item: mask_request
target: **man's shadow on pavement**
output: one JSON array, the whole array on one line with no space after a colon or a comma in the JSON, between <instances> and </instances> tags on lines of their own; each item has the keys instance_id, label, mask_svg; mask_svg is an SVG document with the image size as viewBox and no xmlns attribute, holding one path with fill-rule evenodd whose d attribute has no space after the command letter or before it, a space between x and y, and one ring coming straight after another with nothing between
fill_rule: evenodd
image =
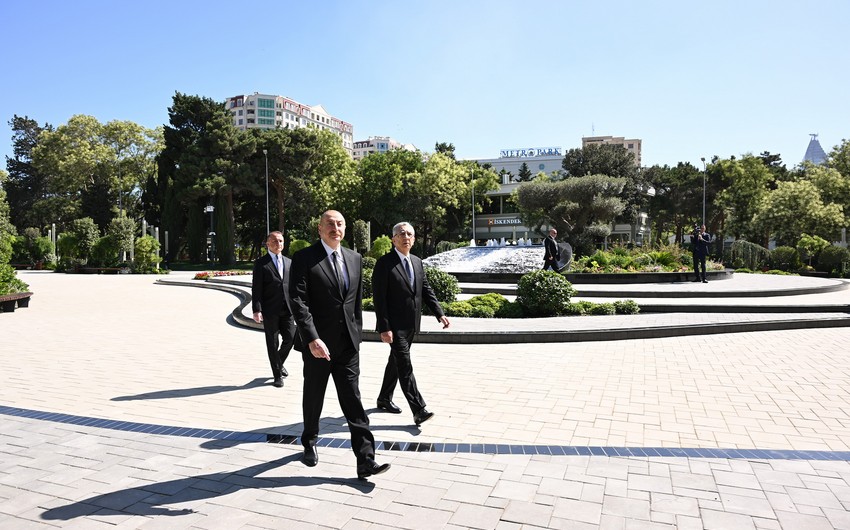
<instances>
[{"instance_id":1,"label":"man's shadow on pavement","mask_svg":"<svg viewBox=\"0 0 850 530\"><path fill-rule=\"evenodd\" d=\"M363 493L369 493L375 488L373 483L356 479L335 479L320 477L258 477L261 473L301 459L301 454L294 454L276 460L259 464L235 471L214 473L158 482L97 495L80 501L46 510L40 517L45 520L67 520L96 514L100 517L111 515L177 516L195 513L191 508L173 509L163 505L201 501L236 492L243 489L298 487L310 487L329 483L346 486Z\"/></svg>"},{"instance_id":2,"label":"man's shadow on pavement","mask_svg":"<svg viewBox=\"0 0 850 530\"><path fill-rule=\"evenodd\" d=\"M219 385L202 387L154 391L135 395L113 397L110 401L127 401L178 398L196 396L207 395L248 389L271 385L268 381L272 378L256 378L243 385Z\"/></svg>"}]
</instances>

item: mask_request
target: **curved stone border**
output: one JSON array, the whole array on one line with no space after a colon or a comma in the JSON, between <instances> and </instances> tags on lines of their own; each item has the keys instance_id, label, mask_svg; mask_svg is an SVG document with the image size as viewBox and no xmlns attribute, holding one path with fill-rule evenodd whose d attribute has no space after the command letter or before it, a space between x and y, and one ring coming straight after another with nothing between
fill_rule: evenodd
<instances>
[{"instance_id":1,"label":"curved stone border","mask_svg":"<svg viewBox=\"0 0 850 530\"><path fill-rule=\"evenodd\" d=\"M685 272L656 272L612 273L567 273L563 275L571 284L631 284L654 283L672 283L693 281L694 271ZM478 273L445 271L464 283L516 283L525 273ZM715 281L733 278L734 270L721 270L719 271L707 271L707 278Z\"/></svg>"},{"instance_id":2,"label":"curved stone border","mask_svg":"<svg viewBox=\"0 0 850 530\"><path fill-rule=\"evenodd\" d=\"M417 336L417 342L437 344L490 344L523 343L580 342L657 338L763 331L842 327L850 327L850 313L846 316L826 319L806 319L772 320L753 322L695 324L677 326L666 326L589 330L518 330L473 332L431 331L421 331ZM204 281L196 280L192 282L157 280L156 284L206 288L228 292L238 297L241 302L231 313L235 322L241 326L262 331L262 325L245 316L241 311L250 303L251 295L243 289L234 286L246 284L229 280L213 279ZM670 306L669 312L707 312L709 306ZM380 334L371 330L362 330L363 341L380 342ZM822 311L820 306L806 308L806 311L828 312L832 311L849 312L846 306L823 306L833 308ZM743 312L767 312L765 307L761 306L759 311L747 306ZM728 306L717 310L724 312L731 312ZM781 312L788 312L792 309L783 305Z\"/></svg>"},{"instance_id":3,"label":"curved stone border","mask_svg":"<svg viewBox=\"0 0 850 530\"><path fill-rule=\"evenodd\" d=\"M485 443L447 443L376 441L376 450L427 453L526 455L635 457L665 457L782 460L817 460L850 461L850 451L732 449L728 448L629 447L544 445L520 445ZM182 427L113 420L25 409L0 405L0 414L16 417L96 428L163 436L189 437L243 443L270 443L301 446L298 436L256 432L245 432L211 429ZM351 449L350 439L320 437L316 443L318 447Z\"/></svg>"}]
</instances>

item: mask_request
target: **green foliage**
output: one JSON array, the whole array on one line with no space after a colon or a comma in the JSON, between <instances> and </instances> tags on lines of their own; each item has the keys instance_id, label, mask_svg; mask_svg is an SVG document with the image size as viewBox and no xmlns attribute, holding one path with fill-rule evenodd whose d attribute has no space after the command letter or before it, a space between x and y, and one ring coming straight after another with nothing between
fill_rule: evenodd
<instances>
[{"instance_id":1,"label":"green foliage","mask_svg":"<svg viewBox=\"0 0 850 530\"><path fill-rule=\"evenodd\" d=\"M374 302L372 297L367 297L362 299L362 309L366 311L374 311Z\"/></svg>"},{"instance_id":2,"label":"green foliage","mask_svg":"<svg viewBox=\"0 0 850 530\"><path fill-rule=\"evenodd\" d=\"M820 251L817 260L817 270L825 272L843 272L847 267L850 262L850 252L846 248L835 246L829 246Z\"/></svg>"},{"instance_id":3,"label":"green foliage","mask_svg":"<svg viewBox=\"0 0 850 530\"><path fill-rule=\"evenodd\" d=\"M370 235L367 222L359 219L354 221L352 228L352 233L354 241L354 247L358 252L367 250Z\"/></svg>"},{"instance_id":4,"label":"green foliage","mask_svg":"<svg viewBox=\"0 0 850 530\"><path fill-rule=\"evenodd\" d=\"M95 244L100 237L100 231L97 226L91 218L86 217L74 220L71 224L71 231L74 235L76 239L76 256L84 263L86 263Z\"/></svg>"},{"instance_id":5,"label":"green foliage","mask_svg":"<svg viewBox=\"0 0 850 530\"><path fill-rule=\"evenodd\" d=\"M289 251L289 257L293 256L298 251L311 246L311 243L308 241L300 239L295 239L290 242Z\"/></svg>"},{"instance_id":6,"label":"green foliage","mask_svg":"<svg viewBox=\"0 0 850 530\"><path fill-rule=\"evenodd\" d=\"M634 300L628 299L626 300L618 300L613 302L614 307L617 314L638 314L640 310L639 306Z\"/></svg>"},{"instance_id":7,"label":"green foliage","mask_svg":"<svg viewBox=\"0 0 850 530\"><path fill-rule=\"evenodd\" d=\"M362 268L362 272L361 276L362 280L362 296L365 298L369 298L373 297L372 277L373 273L373 267L366 267L364 263Z\"/></svg>"},{"instance_id":8,"label":"green foliage","mask_svg":"<svg viewBox=\"0 0 850 530\"><path fill-rule=\"evenodd\" d=\"M118 264L118 260L119 244L113 235L107 235L98 239L92 249L89 264L96 267L112 267Z\"/></svg>"},{"instance_id":9,"label":"green foliage","mask_svg":"<svg viewBox=\"0 0 850 530\"><path fill-rule=\"evenodd\" d=\"M590 314L595 315L612 315L616 314L616 306L612 303L597 303L592 306L590 310Z\"/></svg>"},{"instance_id":10,"label":"green foliage","mask_svg":"<svg viewBox=\"0 0 850 530\"><path fill-rule=\"evenodd\" d=\"M457 296L461 291L457 279L453 276L436 268L426 266L424 269L428 282L435 294L438 301L442 303L449 303L455 301Z\"/></svg>"},{"instance_id":11,"label":"green foliage","mask_svg":"<svg viewBox=\"0 0 850 530\"><path fill-rule=\"evenodd\" d=\"M744 240L737 240L731 245L730 252L733 267L738 268L747 268L753 270L757 270L762 268L769 262L770 256L770 251L760 245Z\"/></svg>"},{"instance_id":12,"label":"green foliage","mask_svg":"<svg viewBox=\"0 0 850 530\"><path fill-rule=\"evenodd\" d=\"M454 301L443 304L443 310L447 316L466 317L471 317L473 313L473 307L468 301Z\"/></svg>"},{"instance_id":13,"label":"green foliage","mask_svg":"<svg viewBox=\"0 0 850 530\"><path fill-rule=\"evenodd\" d=\"M375 239L370 250L366 255L373 258L377 259L386 254L393 248L391 238L385 235L382 235Z\"/></svg>"},{"instance_id":14,"label":"green foliage","mask_svg":"<svg viewBox=\"0 0 850 530\"><path fill-rule=\"evenodd\" d=\"M494 316L497 318L521 318L525 317L525 314L522 305L516 302L508 302L502 305L501 305L499 309L495 312Z\"/></svg>"},{"instance_id":15,"label":"green foliage","mask_svg":"<svg viewBox=\"0 0 850 530\"><path fill-rule=\"evenodd\" d=\"M522 305L525 313L531 316L541 317L562 315L566 313L569 306L570 298L575 292L570 283L561 275L553 271L544 271L540 270L526 274L521 277L517 286L517 296L516 301Z\"/></svg>"},{"instance_id":16,"label":"green foliage","mask_svg":"<svg viewBox=\"0 0 850 530\"><path fill-rule=\"evenodd\" d=\"M496 293L489 293L475 296L467 301L474 307L483 307L490 308L494 314L504 305L509 302L503 295Z\"/></svg>"},{"instance_id":17,"label":"green foliage","mask_svg":"<svg viewBox=\"0 0 850 530\"><path fill-rule=\"evenodd\" d=\"M778 246L770 252L770 266L781 271L797 271L802 267L802 263L799 252L795 248L788 246Z\"/></svg>"},{"instance_id":18,"label":"green foliage","mask_svg":"<svg viewBox=\"0 0 850 530\"><path fill-rule=\"evenodd\" d=\"M52 250L52 244L49 238L40 236L40 231L36 228L27 228L21 235L12 238L12 255L11 262L15 263L35 265L38 262L44 262L46 257Z\"/></svg>"},{"instance_id":19,"label":"green foliage","mask_svg":"<svg viewBox=\"0 0 850 530\"><path fill-rule=\"evenodd\" d=\"M576 316L580 316L590 314L595 303L586 300L582 300L577 302L571 302L569 305L565 314L570 315Z\"/></svg>"},{"instance_id":20,"label":"green foliage","mask_svg":"<svg viewBox=\"0 0 850 530\"><path fill-rule=\"evenodd\" d=\"M460 245L456 243L448 241L439 241L436 246L436 253L440 253L449 251L459 247Z\"/></svg>"},{"instance_id":21,"label":"green foliage","mask_svg":"<svg viewBox=\"0 0 850 530\"><path fill-rule=\"evenodd\" d=\"M797 249L800 253L801 257L808 260L809 265L811 265L812 259L816 257L822 250L830 246L830 243L824 239L818 236L813 236L803 233L796 245Z\"/></svg>"},{"instance_id":22,"label":"green foliage","mask_svg":"<svg viewBox=\"0 0 850 530\"><path fill-rule=\"evenodd\" d=\"M133 267L134 272L139 273L149 273L156 272L156 266L162 259L157 255L161 244L153 237L147 235L136 239L134 255L135 259Z\"/></svg>"},{"instance_id":23,"label":"green foliage","mask_svg":"<svg viewBox=\"0 0 850 530\"><path fill-rule=\"evenodd\" d=\"M618 246L608 251L597 250L593 254L576 258L571 267L572 272L610 273L623 272L677 272L690 268L691 256L690 252L677 245L666 245L652 249L645 247L638 247L630 249ZM722 267L711 262L712 269Z\"/></svg>"},{"instance_id":24,"label":"green foliage","mask_svg":"<svg viewBox=\"0 0 850 530\"><path fill-rule=\"evenodd\" d=\"M29 288L28 284L17 278L15 269L10 265L4 263L0 265L0 295L28 292Z\"/></svg>"},{"instance_id":25,"label":"green foliage","mask_svg":"<svg viewBox=\"0 0 850 530\"><path fill-rule=\"evenodd\" d=\"M362 260L362 268L365 269L374 269L377 260L374 258L369 256L365 256L361 258Z\"/></svg>"}]
</instances>

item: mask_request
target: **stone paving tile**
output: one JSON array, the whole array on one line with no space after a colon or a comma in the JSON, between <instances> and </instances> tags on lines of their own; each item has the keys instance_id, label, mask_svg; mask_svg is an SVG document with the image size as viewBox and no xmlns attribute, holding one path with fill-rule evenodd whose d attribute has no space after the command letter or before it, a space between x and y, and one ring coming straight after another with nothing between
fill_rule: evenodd
<instances>
[{"instance_id":1,"label":"stone paving tile","mask_svg":"<svg viewBox=\"0 0 850 530\"><path fill-rule=\"evenodd\" d=\"M761 529L846 528L850 504L850 465L847 461L613 457L379 452L378 458L393 463L391 471L363 485L354 478L354 458L350 450L322 448L320 467L301 466L298 447L147 435L4 416L0 424L0 527L127 528L316 528L315 512L332 526L348 528L397 528L409 518L444 528L516 528L524 524L529 528L756 528ZM850 329L832 328L708 336L566 344L477 346L418 344L414 350L417 378L437 416L420 430L412 426L408 415L370 414L378 440L429 442L619 446L846 450L850 441L850 374L845 355ZM0 356L0 405L167 425L299 435L301 378L296 354L287 363L291 374L282 390L268 385L261 334L226 325L225 318L234 305L233 295L199 289L155 286L145 277L93 277L34 274L40 297L11 320L0 318L0 335L23 338L14 357ZM754 322L766 315L671 314L609 319L527 319L522 325L541 330L552 325L604 326L678 324L734 318ZM361 391L368 409L377 394L387 353L386 346L367 342L362 349ZM110 304L95 304L82 313L75 295L83 288L104 300L116 292L133 303L134 319L109 310ZM325 405L322 436L348 439L345 424L331 388ZM70 513L69 505L97 515L50 517ZM453 321L453 326L494 325L502 322ZM848 291L830 294L830 303L848 300ZM164 516L187 507L192 514Z\"/></svg>"}]
</instances>

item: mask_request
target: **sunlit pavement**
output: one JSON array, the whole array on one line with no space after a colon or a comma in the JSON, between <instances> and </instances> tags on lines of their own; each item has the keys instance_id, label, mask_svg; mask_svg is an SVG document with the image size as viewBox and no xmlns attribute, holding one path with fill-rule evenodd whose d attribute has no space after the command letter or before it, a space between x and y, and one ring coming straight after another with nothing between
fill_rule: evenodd
<instances>
[{"instance_id":1,"label":"sunlit pavement","mask_svg":"<svg viewBox=\"0 0 850 530\"><path fill-rule=\"evenodd\" d=\"M208 289L155 285L156 276L96 276L20 271L35 293L29 307L0 315L0 528L535 528L722 528L795 529L850 528L850 327L841 327L554 343L414 344L413 355L417 381L435 417L417 429L399 391L394 400L405 412L394 416L373 408L389 347L368 341L361 348L361 391L380 449L377 460L392 463L392 469L368 482L357 480L346 427L331 384L326 398L318 467L308 468L300 463L301 371L297 352L285 363L291 374L282 389L272 387L262 334L233 324L230 314L239 301L231 294ZM708 319L782 319L787 314L683 312L605 317L571 317L515 321L454 319L451 331L639 328L659 322L685 330ZM850 302L850 290L794 297L793 314L813 321L848 316L833 309ZM736 276L734 286L768 281L793 289L809 278ZM698 291L722 286L693 284L695 304L728 303ZM777 302L776 298L745 297L753 307ZM797 310L806 304L832 308L827 312ZM190 280L189 273L173 273L168 280ZM374 326L374 316L366 314L366 327ZM427 330L440 333L428 317Z\"/></svg>"}]
</instances>

